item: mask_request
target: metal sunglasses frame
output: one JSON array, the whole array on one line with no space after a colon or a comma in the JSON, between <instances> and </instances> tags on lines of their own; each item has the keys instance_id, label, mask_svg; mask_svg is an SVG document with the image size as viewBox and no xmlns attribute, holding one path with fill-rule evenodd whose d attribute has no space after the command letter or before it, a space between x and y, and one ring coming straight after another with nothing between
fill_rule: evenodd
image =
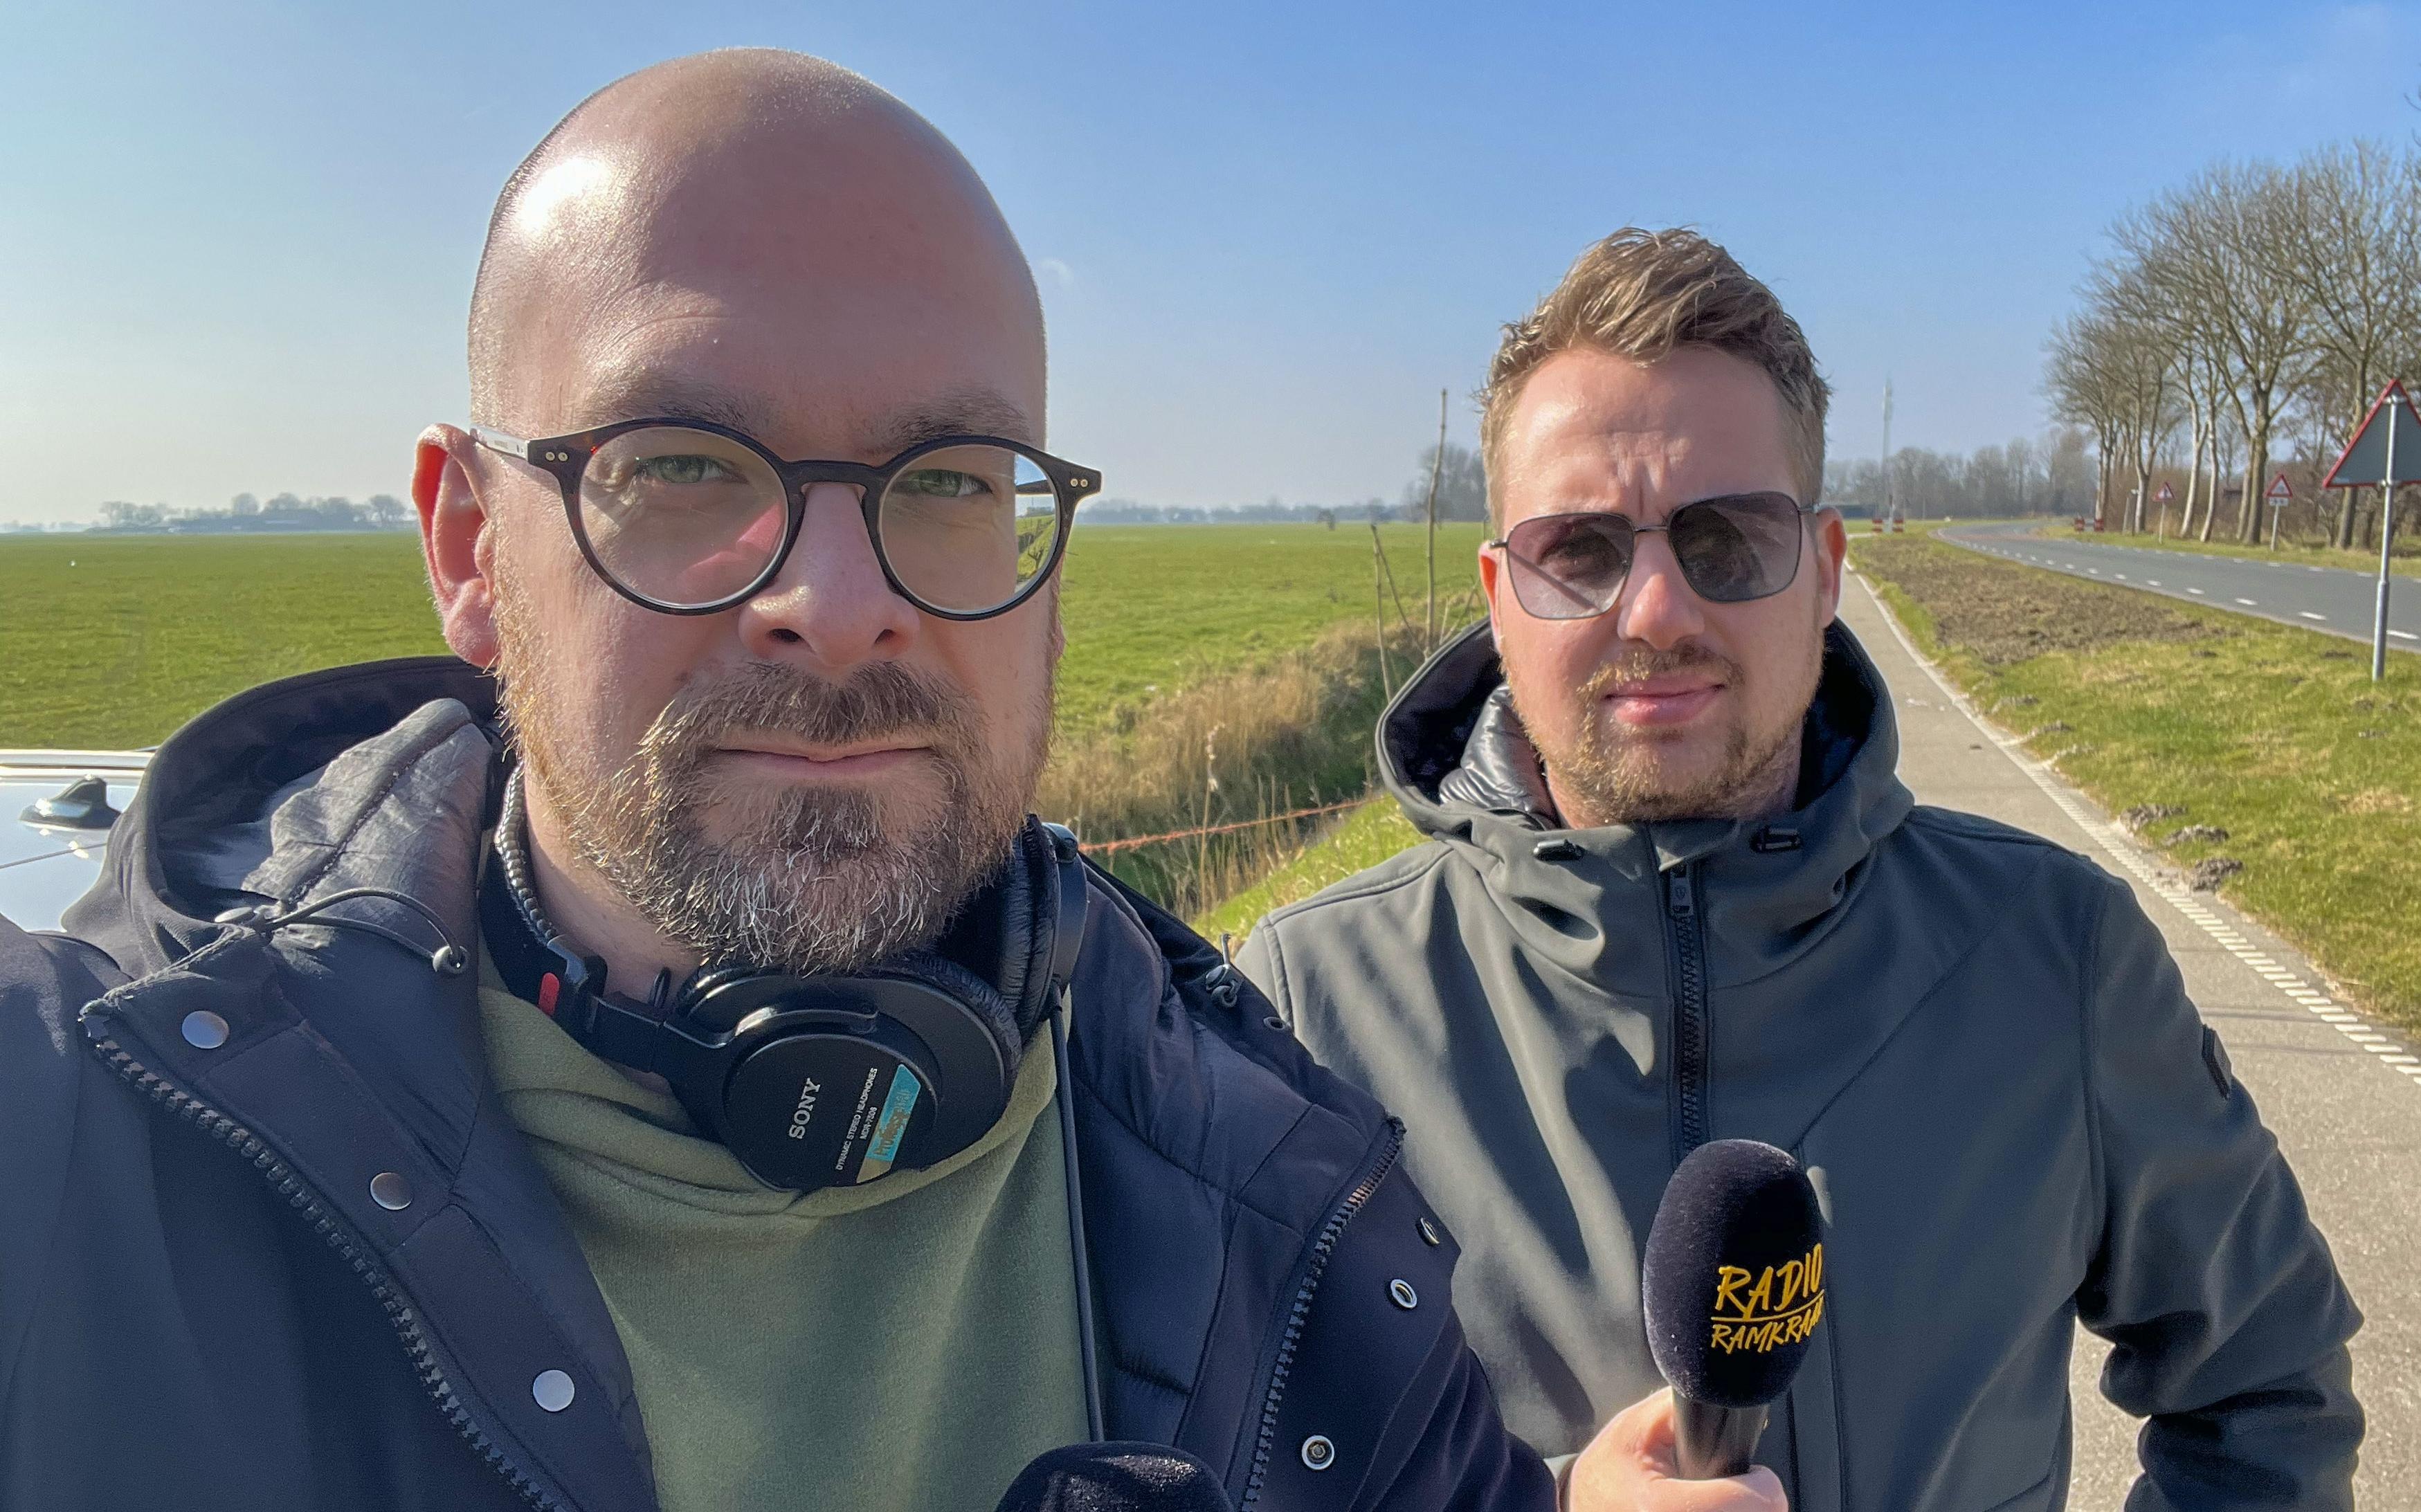
<instances>
[{"instance_id":1,"label":"metal sunglasses frame","mask_svg":"<svg viewBox=\"0 0 2421 1512\"><path fill-rule=\"evenodd\" d=\"M1612 510L1585 510L1530 517L1512 527L1514 531L1539 522L1586 519L1620 519L1632 524L1632 551L1608 601L1583 614L1550 616L1537 614L1522 597L1518 579L1513 585L1516 601L1534 618L1578 619L1595 617L1614 610L1636 559L1636 538L1644 534L1670 533L1674 520L1689 509L1751 498L1776 498L1788 502L1803 522L1828 507L1820 504L1803 504L1780 491L1759 491L1749 493L1728 493L1687 502L1669 512L1662 524L1641 525ZM1509 569L1517 560L1533 575L1585 605L1592 601L1529 557L1517 555L1511 545L1511 532L1485 543L1487 548L1504 550ZM1796 581L1799 558L1794 551L1789 574L1772 590L1744 599L1716 600L1704 595L1676 553L1676 564L1692 593L1710 603L1754 602L1787 590Z\"/></svg>"},{"instance_id":2,"label":"metal sunglasses frame","mask_svg":"<svg viewBox=\"0 0 2421 1512\"><path fill-rule=\"evenodd\" d=\"M922 442L878 466L836 460L784 460L747 433L714 423L676 416L629 419L564 435L524 440L491 428L473 426L468 432L477 444L546 472L556 480L573 538L588 567L615 592L642 607L668 615L701 616L733 609L761 591L778 576L801 534L808 492L817 483L835 482L859 487L862 516L876 557L890 588L923 613L952 621L979 621L1009 612L1040 589L1063 557L1078 504L1101 487L1100 474L1010 439L975 434L945 435ZM771 466L783 486L787 506L782 541L765 569L742 589L705 605L676 605L654 600L619 581L601 561L583 523L579 500L580 482L596 452L620 435L646 429L679 429L714 435L744 446ZM1036 463L1051 482L1058 519L1051 556L1029 584L1002 604L979 611L950 610L930 603L903 585L884 552L879 522L882 498L892 481L920 459L943 450L975 444L1011 451Z\"/></svg>"}]
</instances>

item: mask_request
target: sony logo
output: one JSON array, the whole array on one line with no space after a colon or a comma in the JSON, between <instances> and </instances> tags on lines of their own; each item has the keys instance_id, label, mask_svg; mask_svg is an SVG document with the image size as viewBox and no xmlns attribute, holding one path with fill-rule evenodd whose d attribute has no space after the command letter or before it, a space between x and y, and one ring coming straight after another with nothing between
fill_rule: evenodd
<instances>
[{"instance_id":1,"label":"sony logo","mask_svg":"<svg viewBox=\"0 0 2421 1512\"><path fill-rule=\"evenodd\" d=\"M820 1085L809 1078L804 1080L788 1130L788 1137L796 1140L804 1139L808 1124L811 1120Z\"/></svg>"}]
</instances>

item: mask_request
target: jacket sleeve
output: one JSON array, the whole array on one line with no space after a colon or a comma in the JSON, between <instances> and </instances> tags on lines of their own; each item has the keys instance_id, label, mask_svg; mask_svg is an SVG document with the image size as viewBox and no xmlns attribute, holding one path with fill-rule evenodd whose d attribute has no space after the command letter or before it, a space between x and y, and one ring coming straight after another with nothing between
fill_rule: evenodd
<instances>
[{"instance_id":1,"label":"jacket sleeve","mask_svg":"<svg viewBox=\"0 0 2421 1512\"><path fill-rule=\"evenodd\" d=\"M2105 877L2086 989L2086 1074L2104 1200L2098 1251L2077 1302L2080 1320L2114 1344L2101 1384L2114 1404L2149 1421L2139 1442L2144 1470L2126 1503L2129 1512L2206 1512L2252 1507L2351 1508L2351 1474L2365 1420L2351 1391L2348 1340L2361 1322L2283 1155L2190 999L2163 940L2123 882Z\"/></svg>"}]
</instances>

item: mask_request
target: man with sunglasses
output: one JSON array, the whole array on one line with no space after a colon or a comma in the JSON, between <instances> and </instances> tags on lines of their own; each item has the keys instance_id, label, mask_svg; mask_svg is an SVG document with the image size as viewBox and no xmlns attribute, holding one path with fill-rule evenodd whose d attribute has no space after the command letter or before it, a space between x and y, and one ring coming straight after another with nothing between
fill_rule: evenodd
<instances>
[{"instance_id":1,"label":"man with sunglasses","mask_svg":"<svg viewBox=\"0 0 2421 1512\"><path fill-rule=\"evenodd\" d=\"M1507 328L1486 388L1482 433L1495 531L1478 557L1490 620L1444 648L1392 702L1378 735L1387 786L1429 842L1261 922L1239 961L1313 1052L1408 1119L1407 1161L1465 1244L1457 1304L1514 1429L1550 1454L1581 1449L1597 1422L1660 1385L1640 1322L1639 1256L1666 1179L1683 1154L1710 1139L1751 1137L1791 1149L1809 1169L1824 1205L1826 1310L1805 1364L1757 1445L1798 1507L1955 1512L2059 1506L2067 1493L2069 1361L2076 1321L2115 1344L2103 1390L2148 1423L2133 1508L2347 1507L2361 1424L2345 1342L2359 1321L2288 1168L2128 887L2072 852L1977 817L1916 806L1899 778L1890 691L1835 613L1843 585L1844 525L1820 503L1827 391L1796 322L1726 252L1692 232L1624 230L1589 249L1529 317Z\"/></svg>"},{"instance_id":2,"label":"man with sunglasses","mask_svg":"<svg viewBox=\"0 0 2421 1512\"><path fill-rule=\"evenodd\" d=\"M426 431L413 488L447 657L340 668L256 689L198 716L160 749L109 847L111 870L55 935L0 927L0 1508L911 1509L985 1512L1038 1450L1104 1434L1190 1450L1237 1500L1265 1508L1536 1509L1555 1504L1547 1467L1505 1430L1449 1302L1455 1244L1399 1167L1400 1130L1373 1099L1318 1068L1220 955L1027 815L1049 729L1061 547L1096 475L1040 449L1045 355L1035 284L990 195L932 127L857 76L798 55L739 50L661 64L599 92L539 144L499 199L471 304L472 425ZM1769 1478L1670 1489L1669 1416L1632 1415L1612 1441L1628 1470L1572 1506L1776 1512Z\"/></svg>"}]
</instances>

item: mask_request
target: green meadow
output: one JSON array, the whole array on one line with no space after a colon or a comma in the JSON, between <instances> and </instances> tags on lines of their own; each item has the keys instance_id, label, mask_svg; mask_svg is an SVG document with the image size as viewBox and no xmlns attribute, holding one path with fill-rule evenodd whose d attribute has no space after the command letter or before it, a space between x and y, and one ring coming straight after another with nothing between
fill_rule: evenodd
<instances>
[{"instance_id":1,"label":"green meadow","mask_svg":"<svg viewBox=\"0 0 2421 1512\"><path fill-rule=\"evenodd\" d=\"M191 716L234 692L276 678L358 660L442 652L415 538L401 534L200 538L79 536L0 537L0 746L135 746L155 744ZM1061 668L1060 727L1070 734L1137 718L1160 696L1308 645L1337 623L1375 624L1373 545L1368 525L1078 526L1066 557L1063 610L1070 646ZM1380 532L1409 616L1422 616L1425 534L1413 524L1386 524ZM1452 525L1439 531L1442 599L1471 585L1478 525Z\"/></svg>"}]
</instances>

